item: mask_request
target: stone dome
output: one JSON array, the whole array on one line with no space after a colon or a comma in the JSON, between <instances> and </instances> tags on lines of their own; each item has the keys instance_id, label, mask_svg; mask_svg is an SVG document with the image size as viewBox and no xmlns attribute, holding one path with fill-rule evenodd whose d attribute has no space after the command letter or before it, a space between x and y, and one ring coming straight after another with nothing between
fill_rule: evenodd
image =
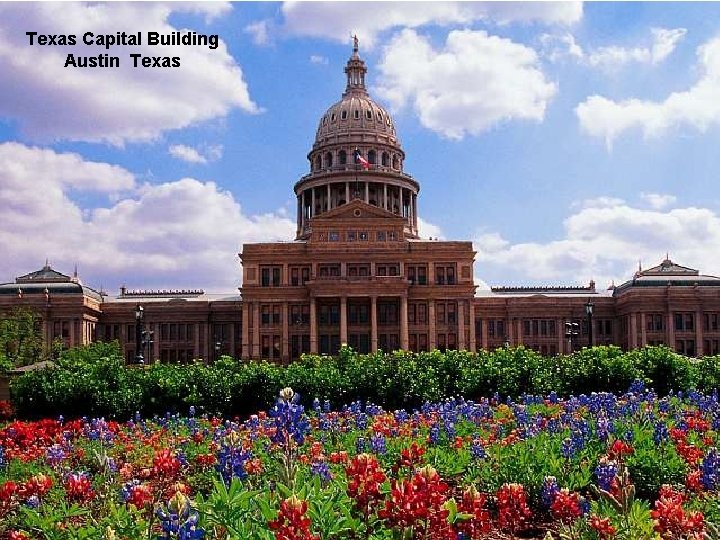
<instances>
[{"instance_id":1,"label":"stone dome","mask_svg":"<svg viewBox=\"0 0 720 540\"><path fill-rule=\"evenodd\" d=\"M376 139L382 140L386 143L399 146L396 134L394 122L390 114L366 94L351 93L343 96L341 100L332 105L322 116L317 129L314 147L327 143L334 142L341 138L354 135L359 137L359 142L367 140L374 135Z\"/></svg>"}]
</instances>

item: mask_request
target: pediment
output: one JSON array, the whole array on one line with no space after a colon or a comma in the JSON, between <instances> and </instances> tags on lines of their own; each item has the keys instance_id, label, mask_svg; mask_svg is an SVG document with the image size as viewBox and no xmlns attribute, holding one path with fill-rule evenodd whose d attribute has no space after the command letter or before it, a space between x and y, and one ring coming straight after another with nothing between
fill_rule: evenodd
<instances>
[{"instance_id":1,"label":"pediment","mask_svg":"<svg viewBox=\"0 0 720 540\"><path fill-rule=\"evenodd\" d=\"M318 224L328 221L347 220L383 219L396 220L403 223L406 220L401 216L386 210L367 203L360 199L354 199L349 203L338 207L310 219Z\"/></svg>"}]
</instances>

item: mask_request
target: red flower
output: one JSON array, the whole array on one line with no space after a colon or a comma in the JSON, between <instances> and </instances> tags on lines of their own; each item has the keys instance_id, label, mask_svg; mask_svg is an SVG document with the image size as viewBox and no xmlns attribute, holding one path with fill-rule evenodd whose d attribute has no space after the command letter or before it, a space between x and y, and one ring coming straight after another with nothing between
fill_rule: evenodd
<instances>
[{"instance_id":1,"label":"red flower","mask_svg":"<svg viewBox=\"0 0 720 540\"><path fill-rule=\"evenodd\" d=\"M180 470L181 464L178 458L173 455L170 449L162 449L164 450L157 451L153 459L153 473L156 477L166 479L172 479L176 477Z\"/></svg>"},{"instance_id":2,"label":"red flower","mask_svg":"<svg viewBox=\"0 0 720 540\"><path fill-rule=\"evenodd\" d=\"M514 532L525 527L532 513L527 503L527 495L522 485L515 483L504 483L496 494L498 510L498 518L500 527Z\"/></svg>"},{"instance_id":3,"label":"red flower","mask_svg":"<svg viewBox=\"0 0 720 540\"><path fill-rule=\"evenodd\" d=\"M462 499L458 507L458 512L468 514L472 517L457 524L458 531L463 533L464 537L470 540L475 540L480 538L491 530L490 515L488 511L483 508L486 502L486 496L475 489L474 485L471 485L463 491Z\"/></svg>"},{"instance_id":4,"label":"red flower","mask_svg":"<svg viewBox=\"0 0 720 540\"><path fill-rule=\"evenodd\" d=\"M268 522L269 528L274 531L276 540L319 540L319 536L313 535L310 529L311 524L311 520L305 516L307 509L307 502L299 499L294 495L282 502L277 518Z\"/></svg>"},{"instance_id":5,"label":"red flower","mask_svg":"<svg viewBox=\"0 0 720 540\"><path fill-rule=\"evenodd\" d=\"M572 523L584 514L581 506L581 499L579 494L575 492L571 492L566 488L562 488L555 496L550 508L553 517L566 524Z\"/></svg>"},{"instance_id":6,"label":"red flower","mask_svg":"<svg viewBox=\"0 0 720 540\"><path fill-rule=\"evenodd\" d=\"M153 502L153 495L151 487L146 484L141 484L139 485L135 485L130 488L127 503L135 506L136 508L141 509Z\"/></svg>"},{"instance_id":7,"label":"red flower","mask_svg":"<svg viewBox=\"0 0 720 540\"><path fill-rule=\"evenodd\" d=\"M588 521L589 526L596 531L601 540L606 540L614 537L617 531L616 528L611 525L609 518L605 518L601 519L599 516L592 514Z\"/></svg>"},{"instance_id":8,"label":"red flower","mask_svg":"<svg viewBox=\"0 0 720 540\"><path fill-rule=\"evenodd\" d=\"M365 514L369 513L369 505L378 500L381 496L379 489L380 485L386 480L386 476L374 455L363 453L354 457L346 469L346 473L348 481L347 494L355 500L356 507L362 510Z\"/></svg>"},{"instance_id":9,"label":"red flower","mask_svg":"<svg viewBox=\"0 0 720 540\"><path fill-rule=\"evenodd\" d=\"M52 487L53 483L51 478L44 474L37 474L32 477L25 483L23 491L23 497L29 497L35 495L42 498Z\"/></svg>"},{"instance_id":10,"label":"red flower","mask_svg":"<svg viewBox=\"0 0 720 540\"><path fill-rule=\"evenodd\" d=\"M671 486L663 485L660 490L659 497L651 514L654 521L654 528L656 532L660 533L662 538L672 539L685 537L700 538L704 530L704 515L700 512L687 512L681 507L685 497L681 492L675 491Z\"/></svg>"},{"instance_id":11,"label":"red flower","mask_svg":"<svg viewBox=\"0 0 720 540\"><path fill-rule=\"evenodd\" d=\"M67 498L72 501L83 502L89 501L94 495L94 491L87 473L73 473L67 476L64 486Z\"/></svg>"},{"instance_id":12,"label":"red flower","mask_svg":"<svg viewBox=\"0 0 720 540\"><path fill-rule=\"evenodd\" d=\"M698 493L702 491L704 488L702 481L702 471L699 469L697 469L687 474L686 481L686 489L690 491Z\"/></svg>"},{"instance_id":13,"label":"red flower","mask_svg":"<svg viewBox=\"0 0 720 540\"><path fill-rule=\"evenodd\" d=\"M400 465L408 467L413 468L421 463L425 452L425 448L417 446L417 443L413 442L410 448L404 448L401 452L400 461Z\"/></svg>"},{"instance_id":14,"label":"red flower","mask_svg":"<svg viewBox=\"0 0 720 540\"><path fill-rule=\"evenodd\" d=\"M634 454L634 448L620 439L616 439L608 451L608 456L612 459L618 459L624 456Z\"/></svg>"},{"instance_id":15,"label":"red flower","mask_svg":"<svg viewBox=\"0 0 720 540\"><path fill-rule=\"evenodd\" d=\"M11 530L8 535L8 540L30 540L30 538L27 533L26 533L22 531L17 531Z\"/></svg>"}]
</instances>

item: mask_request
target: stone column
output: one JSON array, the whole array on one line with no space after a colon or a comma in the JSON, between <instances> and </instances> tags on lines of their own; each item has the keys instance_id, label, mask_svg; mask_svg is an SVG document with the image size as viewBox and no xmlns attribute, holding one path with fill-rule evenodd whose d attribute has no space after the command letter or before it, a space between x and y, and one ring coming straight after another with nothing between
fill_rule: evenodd
<instances>
[{"instance_id":1,"label":"stone column","mask_svg":"<svg viewBox=\"0 0 720 540\"><path fill-rule=\"evenodd\" d=\"M702 357L704 350L704 344L703 342L704 338L703 334L704 328L703 311L696 311L695 314L696 346L696 357Z\"/></svg>"},{"instance_id":2,"label":"stone column","mask_svg":"<svg viewBox=\"0 0 720 540\"><path fill-rule=\"evenodd\" d=\"M428 305L429 331L429 342L428 340L429 349L432 350L436 349L436 323L435 304L435 300L429 300Z\"/></svg>"},{"instance_id":3,"label":"stone column","mask_svg":"<svg viewBox=\"0 0 720 540\"><path fill-rule=\"evenodd\" d=\"M457 313L458 333L458 337L457 342L458 350L467 350L465 328L465 302L461 300L457 302Z\"/></svg>"},{"instance_id":4,"label":"stone column","mask_svg":"<svg viewBox=\"0 0 720 540\"><path fill-rule=\"evenodd\" d=\"M640 312L641 337L641 341L640 346L643 347L647 344L647 331L646 316L645 312Z\"/></svg>"},{"instance_id":5,"label":"stone column","mask_svg":"<svg viewBox=\"0 0 720 540\"><path fill-rule=\"evenodd\" d=\"M327 211L331 210L332 209L331 204L331 186L329 182L327 185Z\"/></svg>"},{"instance_id":6,"label":"stone column","mask_svg":"<svg viewBox=\"0 0 720 540\"><path fill-rule=\"evenodd\" d=\"M512 319L508 316L505 321L505 330L506 336L499 336L504 339L508 342L511 347L516 343L513 341L512 324Z\"/></svg>"},{"instance_id":7,"label":"stone column","mask_svg":"<svg viewBox=\"0 0 720 540\"><path fill-rule=\"evenodd\" d=\"M564 337L564 325L562 319L556 319L555 322L556 330L558 334L558 353L563 354L565 338Z\"/></svg>"},{"instance_id":8,"label":"stone column","mask_svg":"<svg viewBox=\"0 0 720 540\"><path fill-rule=\"evenodd\" d=\"M315 191L314 187L309 189L311 189L311 200L310 217L314 217L315 213Z\"/></svg>"},{"instance_id":9,"label":"stone column","mask_svg":"<svg viewBox=\"0 0 720 540\"><path fill-rule=\"evenodd\" d=\"M387 198L387 183L383 184L384 193L383 198L383 207L386 211L388 209Z\"/></svg>"},{"instance_id":10,"label":"stone column","mask_svg":"<svg viewBox=\"0 0 720 540\"><path fill-rule=\"evenodd\" d=\"M351 183L347 182L345 184L345 191L346 197L345 195L346 204L350 202L350 184Z\"/></svg>"},{"instance_id":11,"label":"stone column","mask_svg":"<svg viewBox=\"0 0 720 540\"><path fill-rule=\"evenodd\" d=\"M482 348L486 350L488 349L488 338L487 319L482 317L481 322L481 340Z\"/></svg>"},{"instance_id":12,"label":"stone column","mask_svg":"<svg viewBox=\"0 0 720 540\"><path fill-rule=\"evenodd\" d=\"M667 341L667 345L673 350L675 350L675 339L674 318L674 314L671 309L667 314L667 322L666 329Z\"/></svg>"},{"instance_id":13,"label":"stone column","mask_svg":"<svg viewBox=\"0 0 720 540\"><path fill-rule=\"evenodd\" d=\"M636 314L632 313L628 316L630 317L629 326L630 335L629 348L633 349L637 348L637 325Z\"/></svg>"},{"instance_id":14,"label":"stone column","mask_svg":"<svg viewBox=\"0 0 720 540\"><path fill-rule=\"evenodd\" d=\"M523 320L519 319L518 319L514 322L516 322L516 344L519 345L523 345L522 321Z\"/></svg>"},{"instance_id":15,"label":"stone column","mask_svg":"<svg viewBox=\"0 0 720 540\"><path fill-rule=\"evenodd\" d=\"M289 354L290 350L289 345L289 307L288 302L283 302L282 307L282 344L281 357L284 362L289 362Z\"/></svg>"},{"instance_id":16,"label":"stone column","mask_svg":"<svg viewBox=\"0 0 720 540\"><path fill-rule=\"evenodd\" d=\"M314 297L310 297L310 354L317 354L318 352L317 322L317 312L316 301Z\"/></svg>"},{"instance_id":17,"label":"stone column","mask_svg":"<svg viewBox=\"0 0 720 540\"><path fill-rule=\"evenodd\" d=\"M377 312L377 297L373 295L371 298L371 352L377 352L378 345Z\"/></svg>"},{"instance_id":18,"label":"stone column","mask_svg":"<svg viewBox=\"0 0 720 540\"><path fill-rule=\"evenodd\" d=\"M193 324L194 338L194 350L193 352L195 360L201 357L200 344L200 324L198 323ZM155 340L156 342L159 337L156 333Z\"/></svg>"},{"instance_id":19,"label":"stone column","mask_svg":"<svg viewBox=\"0 0 720 540\"><path fill-rule=\"evenodd\" d=\"M469 322L470 326L469 331L469 336L470 340L469 347L470 351L476 352L477 348L476 343L475 313L474 299L471 299L469 303Z\"/></svg>"},{"instance_id":20,"label":"stone column","mask_svg":"<svg viewBox=\"0 0 720 540\"><path fill-rule=\"evenodd\" d=\"M299 233L302 229L302 196L298 194L297 199L297 213L296 220L297 230Z\"/></svg>"},{"instance_id":21,"label":"stone column","mask_svg":"<svg viewBox=\"0 0 720 540\"><path fill-rule=\"evenodd\" d=\"M343 295L340 300L340 339L341 345L349 343L348 342L347 311L347 297Z\"/></svg>"},{"instance_id":22,"label":"stone column","mask_svg":"<svg viewBox=\"0 0 720 540\"><path fill-rule=\"evenodd\" d=\"M402 295L400 299L401 300L400 307L400 348L405 351L409 349L408 314L408 300L406 295Z\"/></svg>"},{"instance_id":23,"label":"stone column","mask_svg":"<svg viewBox=\"0 0 720 540\"><path fill-rule=\"evenodd\" d=\"M259 302L254 302L253 307L253 336L252 353L252 357L256 359L260 357L260 306Z\"/></svg>"},{"instance_id":24,"label":"stone column","mask_svg":"<svg viewBox=\"0 0 720 540\"><path fill-rule=\"evenodd\" d=\"M428 285L435 285L435 265L433 261L429 261L428 264L428 274L427 272Z\"/></svg>"},{"instance_id":25,"label":"stone column","mask_svg":"<svg viewBox=\"0 0 720 540\"><path fill-rule=\"evenodd\" d=\"M366 181L365 184L365 202L369 204L369 182Z\"/></svg>"},{"instance_id":26,"label":"stone column","mask_svg":"<svg viewBox=\"0 0 720 540\"><path fill-rule=\"evenodd\" d=\"M153 350L154 354L151 360L154 361L160 359L160 323L155 323L151 326L153 326L154 337Z\"/></svg>"},{"instance_id":27,"label":"stone column","mask_svg":"<svg viewBox=\"0 0 720 540\"><path fill-rule=\"evenodd\" d=\"M70 341L70 347L74 347L76 346L75 339L75 329L76 323L75 319L70 319L69 322L69 327L70 333L69 337ZM122 329L126 327L126 325L122 325Z\"/></svg>"},{"instance_id":28,"label":"stone column","mask_svg":"<svg viewBox=\"0 0 720 540\"><path fill-rule=\"evenodd\" d=\"M247 360L250 356L250 346L249 342L250 314L249 305L247 301L243 301L242 308L242 334L241 355L243 360Z\"/></svg>"}]
</instances>

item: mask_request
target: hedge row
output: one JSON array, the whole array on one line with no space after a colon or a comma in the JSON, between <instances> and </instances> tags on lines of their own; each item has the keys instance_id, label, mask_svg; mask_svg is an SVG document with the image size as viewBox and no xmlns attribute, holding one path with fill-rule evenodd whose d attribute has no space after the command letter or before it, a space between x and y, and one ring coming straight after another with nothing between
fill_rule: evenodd
<instances>
[{"instance_id":1,"label":"hedge row","mask_svg":"<svg viewBox=\"0 0 720 540\"><path fill-rule=\"evenodd\" d=\"M460 351L360 355L345 347L337 357L306 356L300 361L285 367L263 362L241 362L225 357L212 365L173 365L155 364L144 368L126 367L117 345L99 343L65 352L54 367L25 374L12 381L11 394L18 415L25 418L63 415L67 417L92 416L127 419L138 411L145 415L187 411L190 405L207 412L242 416L268 408L282 386L291 386L309 402L315 397L330 400L334 406L359 400L372 402L391 409L417 407L426 401L435 402L447 397L461 395L471 399L495 394L517 396L526 393L568 395L604 391L617 392L626 390L634 380L641 379L662 395L671 391L695 389L710 392L720 385L720 357L708 357L698 360L685 358L664 347L651 347L625 352L616 347L593 347L565 356L545 357L522 347L475 353Z\"/></svg>"}]
</instances>

